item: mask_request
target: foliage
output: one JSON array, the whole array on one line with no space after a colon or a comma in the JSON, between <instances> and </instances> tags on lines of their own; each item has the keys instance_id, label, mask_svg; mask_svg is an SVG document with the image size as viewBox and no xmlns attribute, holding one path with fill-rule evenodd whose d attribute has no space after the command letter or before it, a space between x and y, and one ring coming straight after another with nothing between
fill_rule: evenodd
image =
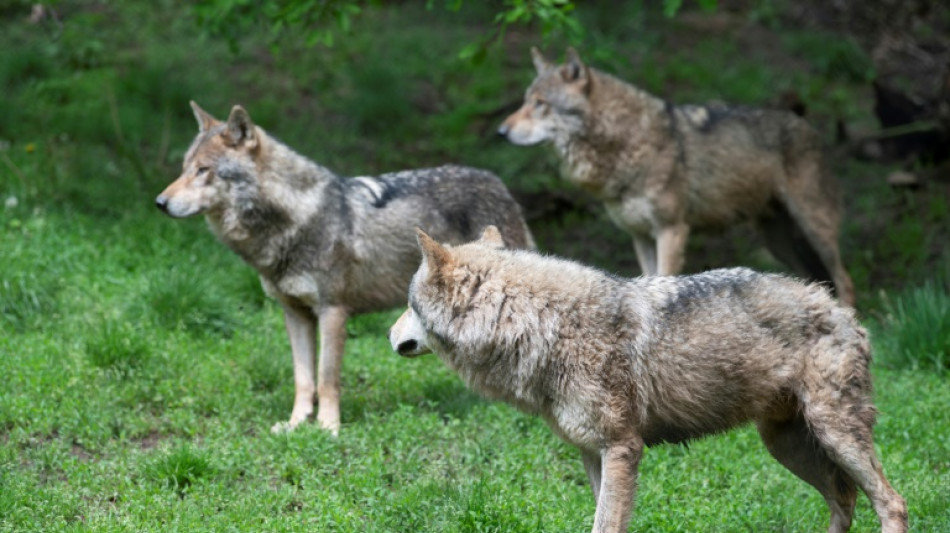
<instances>
[{"instance_id":1,"label":"foliage","mask_svg":"<svg viewBox=\"0 0 950 533\"><path fill-rule=\"evenodd\" d=\"M662 0L662 9L665 16L669 18L675 17L681 9L683 5L683 0ZM708 12L713 11L718 7L718 0L697 0L697 3L701 9Z\"/></svg>"},{"instance_id":2,"label":"foliage","mask_svg":"<svg viewBox=\"0 0 950 533\"><path fill-rule=\"evenodd\" d=\"M489 44L501 42L510 26L515 25L527 25L535 21L540 23L542 38L546 43L555 31L563 32L569 42L578 42L583 34L582 25L571 15L575 8L574 3L568 0L505 0L504 4L506 9L495 16L493 28L488 34L478 41L467 45L459 54L462 59L470 59L478 64L484 60ZM456 5L460 5L460 0L454 0ZM429 0L430 6L435 0Z\"/></svg>"},{"instance_id":3,"label":"foliage","mask_svg":"<svg viewBox=\"0 0 950 533\"><path fill-rule=\"evenodd\" d=\"M306 41L309 46L320 44L330 46L334 43L335 33L329 26L332 22L341 31L345 33L349 31L354 18L361 14L366 5L379 5L379 0L370 0L363 2L356 0L270 0L259 2L253 2L245 0L201 0L193 6L199 22L212 31L227 38L232 47L236 49L246 34L252 32L261 20L267 21L272 37L276 38L281 31L289 27L304 27L310 29Z\"/></svg>"},{"instance_id":4,"label":"foliage","mask_svg":"<svg viewBox=\"0 0 950 533\"><path fill-rule=\"evenodd\" d=\"M786 46L793 52L803 57L808 57L814 64L813 68L825 77L832 79L842 79L854 82L870 83L875 75L873 64L870 58L861 48L853 38L828 34L810 32L806 33L798 32L789 32L785 39Z\"/></svg>"},{"instance_id":5,"label":"foliage","mask_svg":"<svg viewBox=\"0 0 950 533\"><path fill-rule=\"evenodd\" d=\"M201 0L193 7L199 22L211 31L227 38L232 47L236 49L244 35L263 21L269 26L273 44L277 45L277 36L287 28L304 28L306 43L310 46L318 44L333 46L337 32L348 34L352 27L353 20L369 8L378 7L382 2L378 0L270 0L259 2L250 2L246 0ZM509 26L538 22L545 41L553 32L563 32L572 42L580 39L582 28L576 18L572 16L575 6L571 0L503 0L503 9L494 16L493 28L487 35L462 49L460 57L482 61L488 44L502 40ZM445 8L457 12L462 8L463 0L444 0ZM433 9L437 0L426 0L427 9Z\"/></svg>"}]
</instances>

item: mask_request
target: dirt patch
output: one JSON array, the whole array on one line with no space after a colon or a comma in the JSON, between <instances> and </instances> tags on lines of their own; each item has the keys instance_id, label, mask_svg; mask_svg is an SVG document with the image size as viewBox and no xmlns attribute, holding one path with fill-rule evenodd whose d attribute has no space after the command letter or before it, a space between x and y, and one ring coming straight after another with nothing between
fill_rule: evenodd
<instances>
[{"instance_id":1,"label":"dirt patch","mask_svg":"<svg viewBox=\"0 0 950 533\"><path fill-rule=\"evenodd\" d=\"M153 429L143 436L131 439L142 451L149 451L155 449L165 437L161 432Z\"/></svg>"}]
</instances>

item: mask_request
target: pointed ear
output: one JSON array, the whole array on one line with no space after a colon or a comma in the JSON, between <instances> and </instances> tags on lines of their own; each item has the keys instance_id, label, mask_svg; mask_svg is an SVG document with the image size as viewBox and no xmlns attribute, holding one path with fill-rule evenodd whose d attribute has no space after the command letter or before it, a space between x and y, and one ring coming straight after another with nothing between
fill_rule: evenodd
<instances>
[{"instance_id":1,"label":"pointed ear","mask_svg":"<svg viewBox=\"0 0 950 533\"><path fill-rule=\"evenodd\" d=\"M223 134L232 146L242 145L247 148L252 149L257 146L257 140L255 132L255 128L246 110L239 105L235 105L232 109L227 122L227 128Z\"/></svg>"},{"instance_id":2,"label":"pointed ear","mask_svg":"<svg viewBox=\"0 0 950 533\"><path fill-rule=\"evenodd\" d=\"M452 263L452 258L450 252L442 245L427 235L424 231L417 227L416 230L418 243L424 259L428 266L430 277Z\"/></svg>"},{"instance_id":3,"label":"pointed ear","mask_svg":"<svg viewBox=\"0 0 950 533\"><path fill-rule=\"evenodd\" d=\"M538 74L541 74L553 67L553 66L542 54L537 47L532 47L531 50L532 59L535 67Z\"/></svg>"},{"instance_id":4,"label":"pointed ear","mask_svg":"<svg viewBox=\"0 0 950 533\"><path fill-rule=\"evenodd\" d=\"M219 122L214 117L198 106L199 105L193 100L189 102L198 123L200 132L205 132Z\"/></svg>"},{"instance_id":5,"label":"pointed ear","mask_svg":"<svg viewBox=\"0 0 950 533\"><path fill-rule=\"evenodd\" d=\"M505 246L501 233L495 225L487 225L484 229L478 242L484 244L497 248L504 248Z\"/></svg>"},{"instance_id":6,"label":"pointed ear","mask_svg":"<svg viewBox=\"0 0 950 533\"><path fill-rule=\"evenodd\" d=\"M582 61L578 53L573 47L569 47L566 52L566 61L561 71L562 77L566 82L586 82L588 78L588 68Z\"/></svg>"}]
</instances>

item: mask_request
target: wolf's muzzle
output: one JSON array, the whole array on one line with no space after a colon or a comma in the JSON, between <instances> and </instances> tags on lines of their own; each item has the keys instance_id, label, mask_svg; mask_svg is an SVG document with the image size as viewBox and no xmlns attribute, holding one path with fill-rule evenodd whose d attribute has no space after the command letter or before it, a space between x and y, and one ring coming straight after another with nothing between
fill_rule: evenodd
<instances>
[{"instance_id":1,"label":"wolf's muzzle","mask_svg":"<svg viewBox=\"0 0 950 533\"><path fill-rule=\"evenodd\" d=\"M162 195L160 195L156 198L155 203L157 208L166 213L168 213L168 199Z\"/></svg>"},{"instance_id":2,"label":"wolf's muzzle","mask_svg":"<svg viewBox=\"0 0 950 533\"><path fill-rule=\"evenodd\" d=\"M425 332L420 323L411 309L407 309L389 331L388 337L392 347L400 356L407 357L413 357L432 352L430 351L425 340Z\"/></svg>"},{"instance_id":3,"label":"wolf's muzzle","mask_svg":"<svg viewBox=\"0 0 950 533\"><path fill-rule=\"evenodd\" d=\"M401 343L397 346L397 353L403 356L414 355L414 353L418 348L418 343L414 340L409 340Z\"/></svg>"}]
</instances>

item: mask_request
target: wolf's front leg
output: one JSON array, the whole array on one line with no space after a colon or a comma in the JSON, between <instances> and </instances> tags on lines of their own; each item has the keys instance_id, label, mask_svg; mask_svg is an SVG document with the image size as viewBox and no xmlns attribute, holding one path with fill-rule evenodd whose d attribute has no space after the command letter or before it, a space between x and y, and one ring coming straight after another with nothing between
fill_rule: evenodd
<instances>
[{"instance_id":1,"label":"wolf's front leg","mask_svg":"<svg viewBox=\"0 0 950 533\"><path fill-rule=\"evenodd\" d=\"M601 452L602 476L600 493L598 498L592 533L625 533L630 519L636 489L638 464L642 456L643 442L636 438L613 444Z\"/></svg>"},{"instance_id":2,"label":"wolf's front leg","mask_svg":"<svg viewBox=\"0 0 950 533\"><path fill-rule=\"evenodd\" d=\"M684 223L660 228L657 234L657 274L661 276L675 275L681 273L685 260L686 244L689 233L689 226Z\"/></svg>"},{"instance_id":3,"label":"wolf's front leg","mask_svg":"<svg viewBox=\"0 0 950 533\"><path fill-rule=\"evenodd\" d=\"M313 413L313 401L315 388L314 361L316 326L316 317L310 309L282 302L285 324L292 350L295 387L295 398L292 412L289 420L275 424L270 430L275 433L293 430L297 426L308 418Z\"/></svg>"},{"instance_id":4,"label":"wolf's front leg","mask_svg":"<svg viewBox=\"0 0 950 533\"><path fill-rule=\"evenodd\" d=\"M345 323L349 314L345 308L338 306L322 308L319 312L320 342L320 353L317 388L317 394L319 403L317 419L321 428L330 430L334 435L338 434L340 427L340 412L339 407L341 371L345 337Z\"/></svg>"}]
</instances>

